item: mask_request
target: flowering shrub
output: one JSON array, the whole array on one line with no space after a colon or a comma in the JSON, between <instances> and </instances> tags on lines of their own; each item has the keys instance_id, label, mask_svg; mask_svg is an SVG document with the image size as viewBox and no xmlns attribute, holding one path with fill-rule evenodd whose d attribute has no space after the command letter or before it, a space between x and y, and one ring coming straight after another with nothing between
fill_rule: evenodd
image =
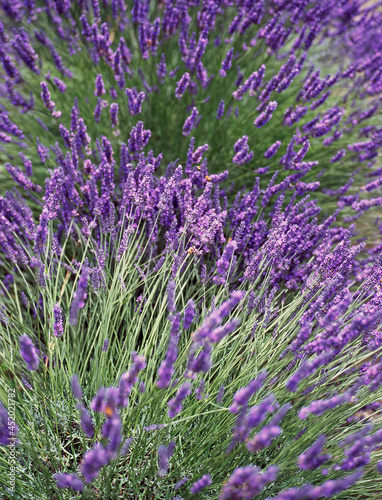
<instances>
[{"instance_id":1,"label":"flowering shrub","mask_svg":"<svg viewBox=\"0 0 382 500\"><path fill-rule=\"evenodd\" d=\"M0 387L0 443L6 447L0 470L8 498L261 499L378 498L380 487L382 427L378 418L381 394L381 243L369 245L356 237L354 221L382 202L382 197L367 195L382 184L378 156L382 144L378 118L382 91L381 8L358 1L164 1L107 1L3 2L0 29L1 94L0 134L4 189L0 204L1 298L0 321L4 386ZM15 391L14 405L6 402L9 390ZM341 208L345 216L342 226L336 223Z\"/></svg>"}]
</instances>

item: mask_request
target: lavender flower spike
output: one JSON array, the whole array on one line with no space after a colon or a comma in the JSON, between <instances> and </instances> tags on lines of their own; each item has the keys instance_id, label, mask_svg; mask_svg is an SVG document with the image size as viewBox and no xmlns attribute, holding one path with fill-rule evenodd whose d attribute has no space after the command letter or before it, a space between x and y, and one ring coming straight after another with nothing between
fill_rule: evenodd
<instances>
[{"instance_id":1,"label":"lavender flower spike","mask_svg":"<svg viewBox=\"0 0 382 500\"><path fill-rule=\"evenodd\" d=\"M71 380L71 388L73 396L78 400L81 400L82 398L82 392L77 375L73 375L72 379Z\"/></svg>"},{"instance_id":2,"label":"lavender flower spike","mask_svg":"<svg viewBox=\"0 0 382 500\"><path fill-rule=\"evenodd\" d=\"M89 483L99 474L101 468L108 463L108 455L107 451L100 443L96 443L91 450L86 452L82 461L80 465L80 471L85 477L86 482Z\"/></svg>"},{"instance_id":3,"label":"lavender flower spike","mask_svg":"<svg viewBox=\"0 0 382 500\"><path fill-rule=\"evenodd\" d=\"M222 77L226 77L227 75L227 71L231 68L234 50L233 47L227 52L226 56L222 62L221 66L222 66L220 70L219 71L219 75Z\"/></svg>"},{"instance_id":4,"label":"lavender flower spike","mask_svg":"<svg viewBox=\"0 0 382 500\"><path fill-rule=\"evenodd\" d=\"M193 107L191 113L186 119L183 126L183 130L182 134L187 137L191 132L191 130L196 127L195 126L199 113L199 112L196 107Z\"/></svg>"},{"instance_id":5,"label":"lavender flower spike","mask_svg":"<svg viewBox=\"0 0 382 500\"><path fill-rule=\"evenodd\" d=\"M94 95L98 97L100 97L106 93L106 92L101 74L97 74L95 81L95 88Z\"/></svg>"},{"instance_id":6,"label":"lavender flower spike","mask_svg":"<svg viewBox=\"0 0 382 500\"><path fill-rule=\"evenodd\" d=\"M85 267L82 272L81 276L78 282L77 290L74 294L71 306L70 312L70 316L69 320L71 325L76 325L79 311L81 309L85 306L85 302L87 297L86 291L89 277L88 272Z\"/></svg>"},{"instance_id":7,"label":"lavender flower spike","mask_svg":"<svg viewBox=\"0 0 382 500\"><path fill-rule=\"evenodd\" d=\"M190 77L189 73L186 72L177 83L176 89L175 92L175 97L179 99L181 98L189 85L191 80Z\"/></svg>"},{"instance_id":8,"label":"lavender flower spike","mask_svg":"<svg viewBox=\"0 0 382 500\"><path fill-rule=\"evenodd\" d=\"M194 300L190 299L187 304L184 314L183 324L183 328L186 330L190 327L194 319L195 313L195 305Z\"/></svg>"},{"instance_id":9,"label":"lavender flower spike","mask_svg":"<svg viewBox=\"0 0 382 500\"><path fill-rule=\"evenodd\" d=\"M174 442L170 442L168 446L160 445L158 449L158 460L159 466L158 475L161 477L165 476L168 472L168 462L173 453L175 447L175 443Z\"/></svg>"},{"instance_id":10,"label":"lavender flower spike","mask_svg":"<svg viewBox=\"0 0 382 500\"><path fill-rule=\"evenodd\" d=\"M60 306L57 302L54 306L53 311L54 317L53 334L57 337L61 337L63 333L63 324L62 311Z\"/></svg>"},{"instance_id":11,"label":"lavender flower spike","mask_svg":"<svg viewBox=\"0 0 382 500\"><path fill-rule=\"evenodd\" d=\"M190 489L190 492L194 494L198 493L203 489L212 484L212 480L210 474L205 474L207 475L204 475L198 480L194 482Z\"/></svg>"},{"instance_id":12,"label":"lavender flower spike","mask_svg":"<svg viewBox=\"0 0 382 500\"><path fill-rule=\"evenodd\" d=\"M182 402L187 396L191 394L191 383L187 380L178 390L175 397L168 402L169 409L168 414L170 418L174 418L182 409Z\"/></svg>"},{"instance_id":13,"label":"lavender flower spike","mask_svg":"<svg viewBox=\"0 0 382 500\"><path fill-rule=\"evenodd\" d=\"M19 338L20 344L20 353L22 357L26 363L29 370L33 371L38 369L39 359L36 348L34 346L32 341L28 335L25 333Z\"/></svg>"},{"instance_id":14,"label":"lavender flower spike","mask_svg":"<svg viewBox=\"0 0 382 500\"><path fill-rule=\"evenodd\" d=\"M257 117L253 123L257 128L261 128L264 125L269 122L272 117L273 112L276 110L277 106L277 102L275 101L270 101L263 113L262 113Z\"/></svg>"},{"instance_id":15,"label":"lavender flower spike","mask_svg":"<svg viewBox=\"0 0 382 500\"><path fill-rule=\"evenodd\" d=\"M55 473L54 477L59 488L70 488L74 490L75 491L82 491L84 486L82 481L79 479L77 475L73 474L63 473Z\"/></svg>"},{"instance_id":16,"label":"lavender flower spike","mask_svg":"<svg viewBox=\"0 0 382 500\"><path fill-rule=\"evenodd\" d=\"M40 83L42 91L41 93L41 97L44 103L44 106L51 112L53 116L57 118L61 116L61 112L59 111L54 111L55 106L55 102L51 101L51 96L47 85L44 81Z\"/></svg>"},{"instance_id":17,"label":"lavender flower spike","mask_svg":"<svg viewBox=\"0 0 382 500\"><path fill-rule=\"evenodd\" d=\"M225 103L224 100L221 100L219 103L216 116L216 119L220 120L223 116L225 107Z\"/></svg>"}]
</instances>

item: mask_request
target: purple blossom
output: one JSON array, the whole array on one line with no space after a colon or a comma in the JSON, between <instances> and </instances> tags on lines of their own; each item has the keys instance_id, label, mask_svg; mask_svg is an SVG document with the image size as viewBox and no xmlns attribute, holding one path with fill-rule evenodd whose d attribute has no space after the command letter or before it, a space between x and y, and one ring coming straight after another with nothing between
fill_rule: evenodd
<instances>
[{"instance_id":1,"label":"purple blossom","mask_svg":"<svg viewBox=\"0 0 382 500\"><path fill-rule=\"evenodd\" d=\"M58 89L61 93L65 93L67 89L67 86L63 81L56 77L54 77L53 80L54 83Z\"/></svg>"},{"instance_id":2,"label":"purple blossom","mask_svg":"<svg viewBox=\"0 0 382 500\"><path fill-rule=\"evenodd\" d=\"M169 409L168 412L168 417L173 418L180 413L183 407L183 400L191 394L191 383L187 380L178 390L174 398L170 399L168 402Z\"/></svg>"},{"instance_id":3,"label":"purple blossom","mask_svg":"<svg viewBox=\"0 0 382 500\"><path fill-rule=\"evenodd\" d=\"M128 144L129 150L133 153L142 151L147 144L151 135L151 130L144 130L144 125L141 120L130 132L130 137L128 140Z\"/></svg>"},{"instance_id":4,"label":"purple blossom","mask_svg":"<svg viewBox=\"0 0 382 500\"><path fill-rule=\"evenodd\" d=\"M53 311L54 317L53 334L57 337L61 337L63 333L63 322L62 311L60 306L57 302L54 306Z\"/></svg>"},{"instance_id":5,"label":"purple blossom","mask_svg":"<svg viewBox=\"0 0 382 500\"><path fill-rule=\"evenodd\" d=\"M106 93L101 73L96 75L95 84L95 89L94 94L95 96L100 97Z\"/></svg>"},{"instance_id":6,"label":"purple blossom","mask_svg":"<svg viewBox=\"0 0 382 500\"><path fill-rule=\"evenodd\" d=\"M219 500L232 500L249 499L254 497L259 493L260 493L267 483L275 481L278 475L279 469L275 466L269 466L264 472L253 465L235 469L235 470L224 485L218 497Z\"/></svg>"},{"instance_id":7,"label":"purple blossom","mask_svg":"<svg viewBox=\"0 0 382 500\"><path fill-rule=\"evenodd\" d=\"M181 488L188 482L189 479L186 475L185 477L181 479L176 483L174 487L174 491L178 491Z\"/></svg>"},{"instance_id":8,"label":"purple blossom","mask_svg":"<svg viewBox=\"0 0 382 500\"><path fill-rule=\"evenodd\" d=\"M72 393L75 398L80 401L82 398L82 392L77 375L73 375L72 379L71 380L71 387Z\"/></svg>"},{"instance_id":9,"label":"purple blossom","mask_svg":"<svg viewBox=\"0 0 382 500\"><path fill-rule=\"evenodd\" d=\"M281 144L281 141L277 141L273 144L272 144L264 154L264 157L268 159L272 158L277 152Z\"/></svg>"},{"instance_id":10,"label":"purple blossom","mask_svg":"<svg viewBox=\"0 0 382 500\"><path fill-rule=\"evenodd\" d=\"M77 289L73 296L73 298L70 310L69 320L70 324L76 326L77 322L79 310L84 307L87 296L86 290L88 285L89 275L87 268L84 267L82 271L81 275L78 281Z\"/></svg>"},{"instance_id":11,"label":"purple blossom","mask_svg":"<svg viewBox=\"0 0 382 500\"><path fill-rule=\"evenodd\" d=\"M41 93L41 97L44 103L44 105L48 110L52 112L53 116L58 117L62 114L59 112L54 112L55 104L51 99L51 96L47 85L44 81L40 83L42 91Z\"/></svg>"},{"instance_id":12,"label":"purple blossom","mask_svg":"<svg viewBox=\"0 0 382 500\"><path fill-rule=\"evenodd\" d=\"M77 405L77 409L80 411L81 417L81 427L85 434L88 438L92 438L94 435L94 425L92 420L86 408L85 408L81 403Z\"/></svg>"},{"instance_id":13,"label":"purple blossom","mask_svg":"<svg viewBox=\"0 0 382 500\"><path fill-rule=\"evenodd\" d=\"M173 375L175 370L174 368L174 364L177 358L178 353L178 349L177 345L178 341L175 336L171 336L170 339L168 348L165 359L161 363L158 369L158 376L157 385L161 390L169 386Z\"/></svg>"},{"instance_id":14,"label":"purple blossom","mask_svg":"<svg viewBox=\"0 0 382 500\"><path fill-rule=\"evenodd\" d=\"M196 127L197 117L198 119L199 112L196 107L193 107L191 113L186 119L183 126L183 132L182 132L184 136L188 136L191 132L192 129Z\"/></svg>"},{"instance_id":15,"label":"purple blossom","mask_svg":"<svg viewBox=\"0 0 382 500\"><path fill-rule=\"evenodd\" d=\"M38 369L39 361L38 352L29 336L25 333L19 338L20 346L20 353L27 366L29 370L33 371Z\"/></svg>"},{"instance_id":16,"label":"purple blossom","mask_svg":"<svg viewBox=\"0 0 382 500\"><path fill-rule=\"evenodd\" d=\"M142 91L140 92L139 93L135 87L133 89L127 88L125 89L125 93L128 97L128 101L129 111L132 116L134 116L140 113L141 113L141 107L143 102L145 98L145 93Z\"/></svg>"},{"instance_id":17,"label":"purple blossom","mask_svg":"<svg viewBox=\"0 0 382 500\"><path fill-rule=\"evenodd\" d=\"M170 280L167 289L167 306L168 310L170 313L174 313L176 309L175 302L175 283L171 278Z\"/></svg>"},{"instance_id":18,"label":"purple blossom","mask_svg":"<svg viewBox=\"0 0 382 500\"><path fill-rule=\"evenodd\" d=\"M97 477L102 467L107 464L109 460L109 456L107 451L98 441L90 450L86 452L84 456L80 465L80 472L85 476L86 483L90 483L94 479Z\"/></svg>"},{"instance_id":19,"label":"purple blossom","mask_svg":"<svg viewBox=\"0 0 382 500\"><path fill-rule=\"evenodd\" d=\"M118 103L112 103L110 106L109 110L110 114L110 120L113 128L117 126L119 122L118 117L119 107Z\"/></svg>"},{"instance_id":20,"label":"purple blossom","mask_svg":"<svg viewBox=\"0 0 382 500\"><path fill-rule=\"evenodd\" d=\"M221 64L221 68L219 71L219 75L222 77L226 77L227 75L227 71L231 68L234 51L233 46L227 53L224 59Z\"/></svg>"},{"instance_id":21,"label":"purple blossom","mask_svg":"<svg viewBox=\"0 0 382 500\"><path fill-rule=\"evenodd\" d=\"M269 122L272 117L273 112L276 110L277 106L277 102L275 101L271 101L267 106L263 113L262 113L257 117L253 123L257 128L261 128L264 125Z\"/></svg>"},{"instance_id":22,"label":"purple blossom","mask_svg":"<svg viewBox=\"0 0 382 500\"><path fill-rule=\"evenodd\" d=\"M195 332L194 337L194 342L198 342L203 339L207 338L216 326L218 326L221 322L231 311L244 297L244 292L236 291L231 294L231 298L227 300L219 307L212 312L210 316L208 316L201 327Z\"/></svg>"},{"instance_id":23,"label":"purple blossom","mask_svg":"<svg viewBox=\"0 0 382 500\"><path fill-rule=\"evenodd\" d=\"M191 326L194 320L195 314L195 305L194 300L190 299L187 304L184 314L183 325L183 327L186 331Z\"/></svg>"},{"instance_id":24,"label":"purple blossom","mask_svg":"<svg viewBox=\"0 0 382 500\"><path fill-rule=\"evenodd\" d=\"M40 192L42 191L41 187L36 185L17 168L8 163L5 164L6 169L10 175L11 175L15 182L25 189L26 190L28 190L36 192Z\"/></svg>"},{"instance_id":25,"label":"purple blossom","mask_svg":"<svg viewBox=\"0 0 382 500\"><path fill-rule=\"evenodd\" d=\"M181 98L191 82L189 73L186 72L177 83L175 93L175 97L179 99Z\"/></svg>"},{"instance_id":26,"label":"purple blossom","mask_svg":"<svg viewBox=\"0 0 382 500\"><path fill-rule=\"evenodd\" d=\"M245 135L237 141L234 146L234 149L236 153L233 159L233 163L237 164L242 165L249 162L253 158L254 152L249 150L248 140L248 136Z\"/></svg>"},{"instance_id":27,"label":"purple blossom","mask_svg":"<svg viewBox=\"0 0 382 500\"><path fill-rule=\"evenodd\" d=\"M164 477L168 472L168 462L172 455L174 451L175 446L175 442L170 442L168 446L160 445L158 449L158 474L160 477Z\"/></svg>"},{"instance_id":28,"label":"purple blossom","mask_svg":"<svg viewBox=\"0 0 382 500\"><path fill-rule=\"evenodd\" d=\"M190 493L197 494L195 493L200 493L200 491L207 487L211 485L212 483L211 475L210 474L206 474L201 477L201 478L194 482L190 489Z\"/></svg>"},{"instance_id":29,"label":"purple blossom","mask_svg":"<svg viewBox=\"0 0 382 500\"><path fill-rule=\"evenodd\" d=\"M132 360L132 364L129 369L129 371L122 374L120 379L118 389L119 389L118 402L119 406L126 407L128 402L128 398L131 392L132 388L138 380L138 373L143 370L146 366L146 361L144 356L139 355L135 352L131 352Z\"/></svg>"},{"instance_id":30,"label":"purple blossom","mask_svg":"<svg viewBox=\"0 0 382 500\"><path fill-rule=\"evenodd\" d=\"M221 100L219 103L216 115L216 119L220 120L223 117L225 106L224 100Z\"/></svg>"},{"instance_id":31,"label":"purple blossom","mask_svg":"<svg viewBox=\"0 0 382 500\"><path fill-rule=\"evenodd\" d=\"M326 439L325 435L320 435L313 445L307 449L304 453L299 456L297 464L299 468L304 470L309 469L315 469L319 467L331 458L331 455L327 454L322 454L322 449L325 443Z\"/></svg>"},{"instance_id":32,"label":"purple blossom","mask_svg":"<svg viewBox=\"0 0 382 500\"><path fill-rule=\"evenodd\" d=\"M62 473L55 473L54 477L59 488L70 488L74 490L75 491L82 491L84 486L83 483L78 476L74 474Z\"/></svg>"},{"instance_id":33,"label":"purple blossom","mask_svg":"<svg viewBox=\"0 0 382 500\"><path fill-rule=\"evenodd\" d=\"M246 386L238 390L235 394L233 398L233 402L230 407L230 411L234 413L238 413L240 407L244 406L248 403L250 399L262 386L266 379L268 375L266 371L263 371L254 379Z\"/></svg>"}]
</instances>

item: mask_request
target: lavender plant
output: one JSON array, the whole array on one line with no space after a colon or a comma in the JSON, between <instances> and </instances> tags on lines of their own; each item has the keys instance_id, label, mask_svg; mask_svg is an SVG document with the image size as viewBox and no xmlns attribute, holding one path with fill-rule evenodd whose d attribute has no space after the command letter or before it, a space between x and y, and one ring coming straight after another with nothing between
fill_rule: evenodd
<instances>
[{"instance_id":1,"label":"lavender plant","mask_svg":"<svg viewBox=\"0 0 382 500\"><path fill-rule=\"evenodd\" d=\"M356 240L354 219L382 201L365 195L379 187L378 149L381 145L378 118L381 91L380 8L357 2L142 1L13 3L3 0L0 30L1 92L1 133L6 181L0 207L2 385L0 389L0 476L6 498L259 499L379 498L382 430L379 415L381 392L381 247ZM352 172L364 161L369 179L360 190ZM339 211L332 211L326 198L333 197L346 216L345 227L335 224ZM10 388L15 394L15 417L6 408ZM10 481L12 466L18 471L13 485Z\"/></svg>"}]
</instances>

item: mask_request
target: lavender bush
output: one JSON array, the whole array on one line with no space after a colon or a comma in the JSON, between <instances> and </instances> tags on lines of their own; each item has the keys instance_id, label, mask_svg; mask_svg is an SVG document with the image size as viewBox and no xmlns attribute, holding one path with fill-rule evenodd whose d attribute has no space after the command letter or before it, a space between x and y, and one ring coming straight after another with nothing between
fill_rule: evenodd
<instances>
[{"instance_id":1,"label":"lavender bush","mask_svg":"<svg viewBox=\"0 0 382 500\"><path fill-rule=\"evenodd\" d=\"M117 499L261 499L380 498L382 468L380 406L382 383L380 353L382 342L380 302L382 270L378 218L373 241L356 232L354 221L382 203L377 194L382 184L379 160L382 133L379 116L382 92L381 5L360 1L197 1L93 1L13 2L2 0L0 32L0 123L2 194L0 201L1 300L0 313L2 381L0 389L0 476L6 499ZM9 410L9 390L14 392L14 412Z\"/></svg>"}]
</instances>

